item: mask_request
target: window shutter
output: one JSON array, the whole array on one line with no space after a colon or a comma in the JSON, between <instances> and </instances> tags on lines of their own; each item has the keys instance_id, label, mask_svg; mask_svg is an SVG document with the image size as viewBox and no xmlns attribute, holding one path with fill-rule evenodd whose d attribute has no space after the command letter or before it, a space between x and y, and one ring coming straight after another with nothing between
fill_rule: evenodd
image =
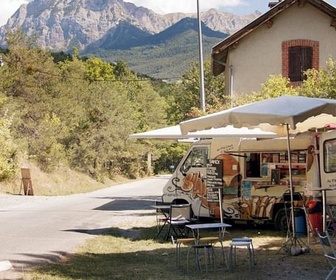
<instances>
[{"instance_id":1,"label":"window shutter","mask_svg":"<svg viewBox=\"0 0 336 280\"><path fill-rule=\"evenodd\" d=\"M300 80L305 80L307 77L303 73L305 71L312 68L312 63L313 51L312 47L302 47L302 72L301 71L302 79Z\"/></svg>"},{"instance_id":2,"label":"window shutter","mask_svg":"<svg viewBox=\"0 0 336 280\"><path fill-rule=\"evenodd\" d=\"M312 68L313 47L309 47L295 46L296 47L291 47L288 49L289 55L289 79L293 82L302 81L306 78L303 72L307 70Z\"/></svg>"},{"instance_id":3,"label":"window shutter","mask_svg":"<svg viewBox=\"0 0 336 280\"><path fill-rule=\"evenodd\" d=\"M297 47L290 47L288 51L289 51L289 80L293 82L300 81L301 77L301 69L300 65L301 65L300 57L301 47L299 46Z\"/></svg>"}]
</instances>

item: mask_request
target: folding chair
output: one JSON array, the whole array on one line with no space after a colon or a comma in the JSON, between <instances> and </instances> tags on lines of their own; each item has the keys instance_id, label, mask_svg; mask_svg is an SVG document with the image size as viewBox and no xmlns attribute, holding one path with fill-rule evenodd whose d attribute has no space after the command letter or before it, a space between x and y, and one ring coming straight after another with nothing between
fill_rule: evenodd
<instances>
[{"instance_id":1,"label":"folding chair","mask_svg":"<svg viewBox=\"0 0 336 280\"><path fill-rule=\"evenodd\" d=\"M316 228L316 232L319 238L320 242L321 245L323 249L324 255L326 257L332 268L331 270L325 279L329 279L335 271L336 269L336 253L334 245L332 241L328 232L329 231L325 231L321 233L318 228Z\"/></svg>"},{"instance_id":2,"label":"folding chair","mask_svg":"<svg viewBox=\"0 0 336 280\"><path fill-rule=\"evenodd\" d=\"M169 217L169 213L170 209L168 208L163 207L166 206L170 206L170 204L165 203L161 201L155 201L155 206L159 206L156 209L156 216L157 232L157 236L159 236L165 227L168 221Z\"/></svg>"},{"instance_id":3,"label":"folding chair","mask_svg":"<svg viewBox=\"0 0 336 280\"><path fill-rule=\"evenodd\" d=\"M327 223L327 228L332 234L332 236L336 236L336 205L328 205L327 210L327 215L326 219Z\"/></svg>"},{"instance_id":4,"label":"folding chair","mask_svg":"<svg viewBox=\"0 0 336 280\"><path fill-rule=\"evenodd\" d=\"M189 204L172 204L170 207L169 219L167 220L169 226L168 231L166 237L166 241L173 233L177 239L179 237L183 237L187 236L188 230L185 226L186 225L190 223L191 213L191 205Z\"/></svg>"}]
</instances>

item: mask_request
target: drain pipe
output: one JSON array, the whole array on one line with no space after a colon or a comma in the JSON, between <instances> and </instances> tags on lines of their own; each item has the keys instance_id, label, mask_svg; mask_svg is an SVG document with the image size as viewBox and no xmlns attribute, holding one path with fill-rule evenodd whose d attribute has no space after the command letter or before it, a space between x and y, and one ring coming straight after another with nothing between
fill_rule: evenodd
<instances>
[{"instance_id":1,"label":"drain pipe","mask_svg":"<svg viewBox=\"0 0 336 280\"><path fill-rule=\"evenodd\" d=\"M229 68L229 95L231 99L231 107L233 107L233 102L232 104L233 96L234 80L234 78L233 65L228 65L225 63L221 61L215 59L211 59L215 62L219 64Z\"/></svg>"}]
</instances>

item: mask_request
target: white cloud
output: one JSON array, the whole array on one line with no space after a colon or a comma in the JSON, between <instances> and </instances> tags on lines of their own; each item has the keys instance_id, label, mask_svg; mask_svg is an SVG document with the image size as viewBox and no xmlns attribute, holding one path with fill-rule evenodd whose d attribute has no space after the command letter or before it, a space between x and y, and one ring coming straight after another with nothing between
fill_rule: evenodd
<instances>
[{"instance_id":1,"label":"white cloud","mask_svg":"<svg viewBox=\"0 0 336 280\"><path fill-rule=\"evenodd\" d=\"M26 0L1 0L0 19L0 26L2 26L7 23L7 21L15 12L21 5L30 2Z\"/></svg>"}]
</instances>

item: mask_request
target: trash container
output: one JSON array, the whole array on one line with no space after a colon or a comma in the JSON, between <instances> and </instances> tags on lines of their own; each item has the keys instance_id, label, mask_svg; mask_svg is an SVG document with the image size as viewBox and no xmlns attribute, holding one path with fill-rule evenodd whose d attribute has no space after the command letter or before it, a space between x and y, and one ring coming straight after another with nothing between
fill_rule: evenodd
<instances>
[{"instance_id":1,"label":"trash container","mask_svg":"<svg viewBox=\"0 0 336 280\"><path fill-rule=\"evenodd\" d=\"M308 217L312 230L314 236L317 236L316 229L315 231L316 227L319 231L322 231L323 229L322 210L322 204L320 201L316 201L310 200L312 201L308 201L306 206L307 206Z\"/></svg>"},{"instance_id":2,"label":"trash container","mask_svg":"<svg viewBox=\"0 0 336 280\"><path fill-rule=\"evenodd\" d=\"M294 210L295 222L295 230L296 236L300 237L301 236L306 236L307 234L307 226L305 214L303 209L299 208L295 208Z\"/></svg>"}]
</instances>

